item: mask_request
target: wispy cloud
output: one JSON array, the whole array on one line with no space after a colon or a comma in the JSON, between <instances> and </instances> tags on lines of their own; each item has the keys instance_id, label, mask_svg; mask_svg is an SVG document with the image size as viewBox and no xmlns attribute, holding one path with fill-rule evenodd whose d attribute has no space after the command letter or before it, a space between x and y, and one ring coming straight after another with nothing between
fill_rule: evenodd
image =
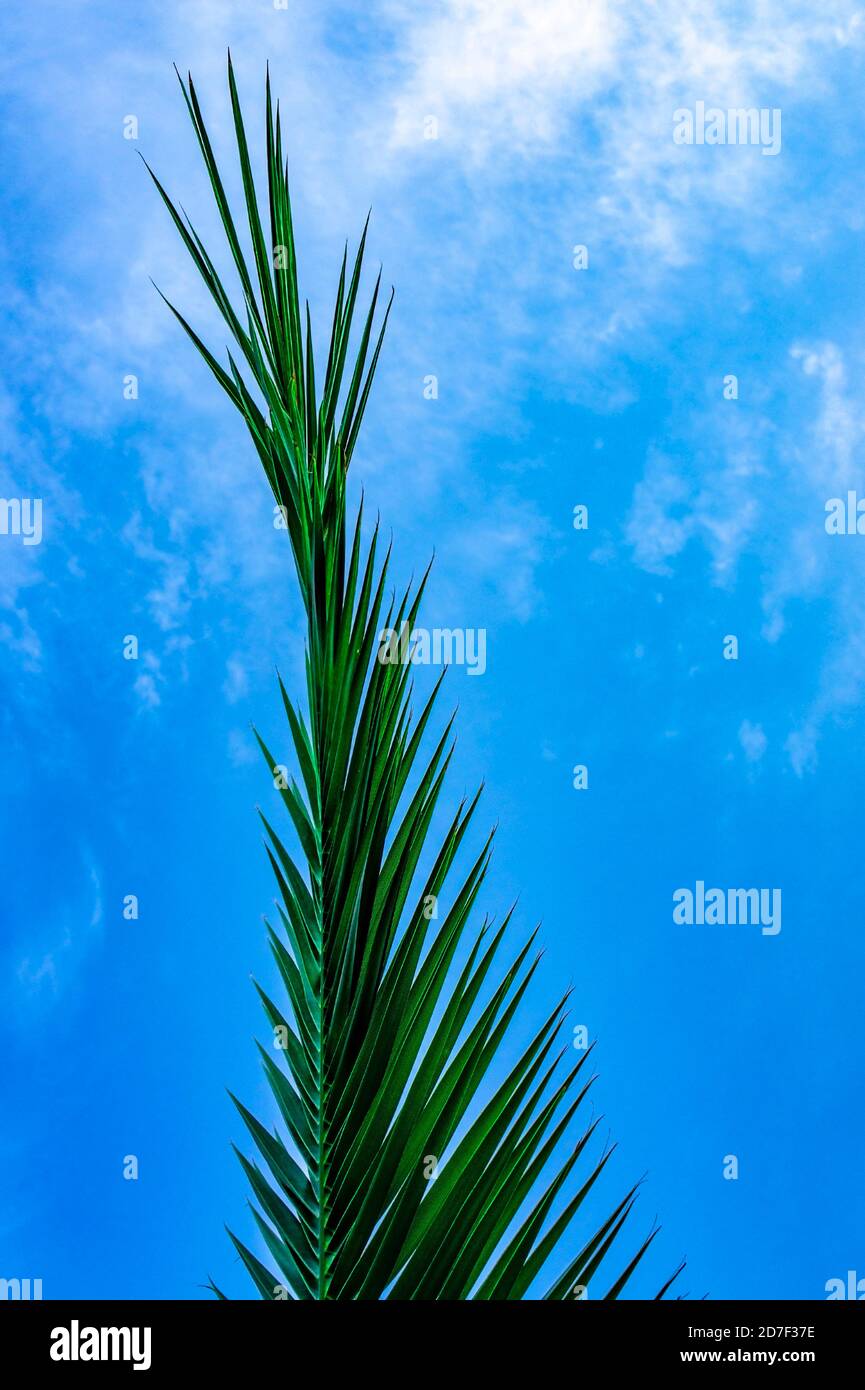
<instances>
[{"instance_id":1,"label":"wispy cloud","mask_svg":"<svg viewBox=\"0 0 865 1390\"><path fill-rule=\"evenodd\" d=\"M70 36L74 64L49 57L36 25L28 40L53 87L50 111L31 104L23 64L3 75L8 95L28 113L36 145L64 122L69 188L88 178L88 198L65 202L49 256L34 264L34 294L10 284L9 309L28 348L14 367L20 389L37 397L40 375L65 362L37 416L43 439L54 437L48 484L67 489L59 507L71 552L87 571L104 563L109 509L104 491L88 489L86 527L104 548L92 557L81 504L62 464L63 435L75 430L120 443L125 464L139 475L119 536L135 563L135 588L164 642L194 626L193 614L217 592L243 605L250 636L239 661L273 659L269 595L286 558L270 533L267 492L216 392L148 281L151 274L219 349L223 333L135 155L142 148L189 207L207 242L221 241L191 133L177 138L184 121L168 55L193 66L217 146L231 148L224 88L224 48L232 42L252 126L261 119L261 72L268 57L293 139L291 151L306 280L318 319L326 320L333 255L370 200L380 205L372 241L401 293L371 424L380 447L360 454L357 467L418 546L424 521L456 487L467 515L438 527L442 593L455 592L466 568L509 616L525 621L541 600L536 575L550 521L518 511L500 482L473 464L468 440L478 431L518 436L526 399L543 392L584 411L615 415L639 400L638 368L659 358L674 375L672 341L694 305L717 288L703 251L712 238L725 246L723 293L746 314L752 289L745 264L761 264L777 286L800 283L808 245L824 248L853 221L852 200L820 185L805 214L802 199L823 154L809 141L844 141L843 125L825 120L855 77L865 34L860 10L846 0L815 8L798 0L769 0L752 10L721 13L706 0L635 7L625 0L551 1L451 0L422 13L404 0L391 0L362 21L341 3L286 11L189 0L150 7L147 45L127 46L96 27ZM781 637L788 597L819 588L822 562L804 522L790 527L789 544L773 549L764 532L767 501L791 517L800 479L775 464L803 427L796 401L785 399L786 420L764 406L745 420L692 402L689 428L680 409L672 437L651 440L624 532L638 566L669 575L690 545L705 547L715 584L733 585L743 555L760 555L766 638ZM699 99L722 105L783 106L785 143L781 159L765 160L757 149L694 149L672 143L672 112ZM840 357L805 343L787 365L821 385L821 458L859 436L858 414ZM35 579L19 556L0 596L5 612L0 634L34 665L44 644L27 590ZM165 694L159 672L146 671L137 694L154 709ZM199 430L199 444L179 448L171 414ZM124 402L120 382L129 371L139 377L139 400ZM122 120L130 112L139 120L139 141L123 141ZM589 246L589 270L572 267L573 244ZM423 378L438 375L439 400L423 402ZM41 24L54 25L59 10L47 6ZM336 42L348 25L353 45Z\"/></svg>"},{"instance_id":2,"label":"wispy cloud","mask_svg":"<svg viewBox=\"0 0 865 1390\"><path fill-rule=\"evenodd\" d=\"M768 744L767 738L760 724L753 724L747 719L740 724L738 738L746 758L750 763L759 762L765 754Z\"/></svg>"},{"instance_id":3,"label":"wispy cloud","mask_svg":"<svg viewBox=\"0 0 865 1390\"><path fill-rule=\"evenodd\" d=\"M84 868L84 884L71 882L67 901L59 906L54 921L30 922L26 953L19 955L13 966L12 979L7 982L7 1012L11 1016L49 1009L61 1000L68 989L74 986L91 950L99 940L103 924L103 894L100 871L83 847L79 852ZM6 945L10 955L14 955L16 943L11 941Z\"/></svg>"}]
</instances>

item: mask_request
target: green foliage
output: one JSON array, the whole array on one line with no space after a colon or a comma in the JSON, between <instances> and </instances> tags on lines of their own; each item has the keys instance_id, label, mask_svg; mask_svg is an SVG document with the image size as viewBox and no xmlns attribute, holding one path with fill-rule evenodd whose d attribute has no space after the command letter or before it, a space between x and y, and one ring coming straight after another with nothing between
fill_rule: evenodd
<instances>
[{"instance_id":1,"label":"green foliage","mask_svg":"<svg viewBox=\"0 0 865 1390\"><path fill-rule=\"evenodd\" d=\"M279 684L300 777L280 790L300 851L292 853L262 816L281 902L268 936L287 1001L282 1006L258 989L280 1051L259 1050L285 1133L271 1132L235 1100L256 1152L254 1161L238 1154L255 1199L254 1214L272 1269L233 1235L231 1239L263 1299L522 1299L540 1278L543 1297L558 1301L589 1285L633 1208L633 1187L553 1278L548 1270L562 1238L610 1159L606 1150L573 1189L569 1181L600 1121L596 1118L573 1140L570 1124L592 1085L587 1050L570 1066L557 1046L567 995L557 1002L506 1076L498 1064L500 1048L538 962L530 939L504 969L498 962L507 923L469 925L490 857L491 835L437 917L436 911L481 794L460 804L433 856L430 829L453 748L448 723L429 756L421 752L441 682L413 720L408 665L378 661L380 631L415 622L425 584L386 602L389 553L381 560L377 525L368 544L362 538L362 505L349 532L346 520L346 476L370 392L390 306L379 317L380 275L350 354L367 230L352 264L343 256L325 370L317 383L308 303L301 308L288 182L279 118L267 80L267 209L260 212L230 56L228 76L252 258L243 249L191 79L181 84L238 277L243 307L236 310L195 230L152 177L235 342L223 368L174 306L169 306L244 419L286 525L307 620L305 710ZM604 1296L616 1298L653 1239L653 1230ZM423 851L430 867L417 893ZM269 769L277 761L259 738Z\"/></svg>"}]
</instances>

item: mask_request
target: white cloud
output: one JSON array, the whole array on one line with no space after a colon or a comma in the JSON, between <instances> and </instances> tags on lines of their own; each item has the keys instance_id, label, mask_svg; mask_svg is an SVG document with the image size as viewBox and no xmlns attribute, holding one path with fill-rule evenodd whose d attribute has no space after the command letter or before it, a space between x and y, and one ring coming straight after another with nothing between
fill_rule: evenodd
<instances>
[{"instance_id":1,"label":"white cloud","mask_svg":"<svg viewBox=\"0 0 865 1390\"><path fill-rule=\"evenodd\" d=\"M532 505L502 493L469 522L452 531L442 553L447 575L436 594L437 601L444 605L448 614L461 613L469 626L483 626L476 611L487 612L491 600L502 614L524 623L534 616L542 595L536 580L537 570L550 543L552 532L548 521Z\"/></svg>"},{"instance_id":2,"label":"white cloud","mask_svg":"<svg viewBox=\"0 0 865 1390\"><path fill-rule=\"evenodd\" d=\"M161 698L153 675L145 672L137 676L134 682L133 688L143 709L150 710L158 708L161 703Z\"/></svg>"},{"instance_id":3,"label":"white cloud","mask_svg":"<svg viewBox=\"0 0 865 1390\"><path fill-rule=\"evenodd\" d=\"M820 667L816 693L810 705L789 735L785 745L795 772L801 776L816 769L819 742L826 724L841 722L860 710L865 696L865 599L862 594L865 583L865 567L860 560L851 574L843 582L835 597L836 635Z\"/></svg>"},{"instance_id":4,"label":"white cloud","mask_svg":"<svg viewBox=\"0 0 865 1390\"><path fill-rule=\"evenodd\" d=\"M652 449L647 462L644 478L636 485L630 516L626 524L625 535L633 550L636 563L649 572L665 575L672 574L670 560L681 552L695 531L694 515L686 510L690 495L688 486L669 458Z\"/></svg>"},{"instance_id":5,"label":"white cloud","mask_svg":"<svg viewBox=\"0 0 865 1390\"><path fill-rule=\"evenodd\" d=\"M813 697L794 718L784 744L798 776L816 767L818 746L824 725L850 712L865 691L865 551L854 541L826 536L825 501L862 485L865 444L865 407L858 385L865 362L865 339L861 334L845 348L833 341L796 342L776 364L765 394L773 399L775 420L770 428L758 405L743 418L731 402L708 410L694 410L673 427L676 450L649 451L642 478L636 483L625 533L636 563L649 572L672 575L687 544L700 543L710 557L713 581L729 587L736 581L744 555L758 563L763 636L769 643L798 639L799 627L790 627L789 610L803 602L819 602L833 615L819 626L819 639L809 626L815 676Z\"/></svg>"},{"instance_id":6,"label":"white cloud","mask_svg":"<svg viewBox=\"0 0 865 1390\"><path fill-rule=\"evenodd\" d=\"M228 703L233 705L244 698L248 691L249 685L247 673L244 664L234 655L226 662L226 676L223 686L223 692Z\"/></svg>"},{"instance_id":7,"label":"white cloud","mask_svg":"<svg viewBox=\"0 0 865 1390\"><path fill-rule=\"evenodd\" d=\"M674 571L671 563L693 539L702 543L711 554L713 582L726 587L734 580L737 561L757 533L759 518L758 486L765 472L759 457L759 425L741 426L738 415L716 410L699 416L699 433L719 443L707 454L694 437L676 455L651 447L642 478L636 485L624 533L637 564L648 571L669 576Z\"/></svg>"},{"instance_id":8,"label":"white cloud","mask_svg":"<svg viewBox=\"0 0 865 1390\"><path fill-rule=\"evenodd\" d=\"M84 968L90 952L99 939L104 923L103 900L101 875L87 848L82 845L79 850L86 882L82 885L74 876L70 881L68 893L54 920L29 922L26 953L17 960L13 971L16 984L6 1002L7 1012L51 1008L74 983ZM10 941L10 949L14 952L17 944Z\"/></svg>"},{"instance_id":9,"label":"white cloud","mask_svg":"<svg viewBox=\"0 0 865 1390\"><path fill-rule=\"evenodd\" d=\"M153 530L144 523L141 513L136 510L122 529L121 537L131 548L137 559L158 568L161 573L161 583L148 591L145 597L150 609L151 617L161 631L166 632L178 627L188 611L190 602L188 589L190 564L177 550L162 549L155 543Z\"/></svg>"},{"instance_id":10,"label":"white cloud","mask_svg":"<svg viewBox=\"0 0 865 1390\"><path fill-rule=\"evenodd\" d=\"M577 10L569 0L548 0L543 4L526 4L524 0L449 0L418 21L417 10L403 34L406 50L403 59L411 75L396 99L392 140L396 146L410 146L423 137L423 120L428 114L439 118L439 139L474 160L499 157L503 149L523 154L561 138L575 100L587 101L615 77L615 66L625 26L608 0L585 0Z\"/></svg>"},{"instance_id":11,"label":"white cloud","mask_svg":"<svg viewBox=\"0 0 865 1390\"><path fill-rule=\"evenodd\" d=\"M248 730L234 729L229 732L228 739L228 755L230 763L235 767L247 766L256 761L257 754L252 735Z\"/></svg>"},{"instance_id":12,"label":"white cloud","mask_svg":"<svg viewBox=\"0 0 865 1390\"><path fill-rule=\"evenodd\" d=\"M343 7L238 7L226 0L150 6L148 43L125 49L110 38L111 62L93 63L94 28L69 34L74 61L54 53L37 26L30 40L53 94L49 109L30 104L25 63L6 69L6 91L27 111L37 143L65 127L64 157L74 176L92 178L92 196L65 214L63 235L41 268L32 313L20 292L16 304L37 376L62 359L66 370L52 388L52 408L65 430L82 424L109 436L130 418L118 386L124 370L139 373L143 401L167 423L175 407L185 435L138 452L146 503L123 534L140 566L151 620L166 636L180 635L196 604L217 588L229 588L267 621L262 601L286 563L267 538L266 491L223 401L146 279L151 273L217 348L225 337L119 122L127 110L140 115L142 147L172 192L178 190L209 245L220 236L167 55L192 64L214 139L227 158L229 189L237 192L224 78L225 46L231 41L251 128L260 127L262 69L268 56L289 134L305 282L323 319L337 244L374 200L373 248L401 290L381 383L386 408L369 423L383 447L358 459L379 500L394 501L418 532L459 480L461 508L479 520L437 540L456 594L462 565L518 618L535 611L545 522L498 498L466 454L470 429L516 431L525 394L534 388L601 412L619 411L638 396L632 366L683 309L708 239L723 240L727 261L763 255L766 273L792 284L808 249L826 248L839 225L852 225L854 200L837 195L803 213L802 180L811 168L791 148L791 116L807 127L815 112L837 111L839 63L864 40L861 13L849 0L769 0L747 11L721 12L706 0L661 0L648 8L623 0L449 0L421 11L407 0L387 0L375 16L390 41L355 58L330 46ZM700 422L722 433L715 455L694 456L686 429L679 449L657 443L635 492L627 534L639 565L668 574L688 544L705 545L716 584L732 584L742 555L761 547L766 636L781 637L788 597L820 588L823 566L806 526L788 526L786 547L769 554L761 531L769 488L795 493L797 476L766 478L764 452L775 421L764 414L744 428L715 412ZM672 112L700 98L721 105L781 105L787 144L777 160L750 149L681 148L672 143ZM825 345L800 345L794 364L824 390L823 423L813 437L828 470L850 468L860 425L843 365ZM440 371L443 411L420 433L409 397L426 371ZM38 636L7 621L3 632L38 655ZM570 258L576 240L590 245L591 270L574 272ZM423 141L423 117L440 115L439 140ZM412 439L412 468L404 467L405 438ZM16 589L9 612L27 615ZM188 443L191 418L201 427L194 447Z\"/></svg>"},{"instance_id":13,"label":"white cloud","mask_svg":"<svg viewBox=\"0 0 865 1390\"><path fill-rule=\"evenodd\" d=\"M761 760L765 753L768 741L761 725L755 725L746 719L741 724L738 733L739 742L749 762L757 762Z\"/></svg>"}]
</instances>

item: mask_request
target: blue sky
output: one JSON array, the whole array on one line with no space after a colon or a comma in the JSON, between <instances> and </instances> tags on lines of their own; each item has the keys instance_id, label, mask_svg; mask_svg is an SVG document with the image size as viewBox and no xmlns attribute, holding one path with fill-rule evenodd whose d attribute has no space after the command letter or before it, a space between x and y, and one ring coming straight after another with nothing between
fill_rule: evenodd
<instances>
[{"instance_id":1,"label":"blue sky","mask_svg":"<svg viewBox=\"0 0 865 1390\"><path fill-rule=\"evenodd\" d=\"M0 535L0 632L4 877L0 949L3 1133L0 1139L0 1275L42 1278L46 1297L201 1297L208 1274L234 1296L249 1296L221 1223L252 1239L242 1176L228 1144L242 1138L224 1087L267 1109L252 1038L263 1029L249 975L270 978L261 919L273 896L253 807L271 794L248 725L282 736L272 668L300 691L302 627L283 537L272 530L268 489L241 429L150 285L150 276L218 348L224 339L136 153L144 154L211 244L219 238L172 65L191 69L235 190L223 65L230 44L249 122L261 123L265 61L284 108L305 288L324 323L344 242L373 205L370 251L398 296L354 475L394 538L397 574L418 572L436 548L426 624L488 630L484 678L449 671L446 698L460 703L451 797L487 779L481 821L501 827L482 906L498 913L519 893L522 929L541 921L546 954L521 1027L527 1031L557 993L574 985L573 1019L598 1037L596 1100L619 1147L604 1193L612 1199L645 1172L631 1238L664 1227L634 1293L648 1293L687 1255L683 1289L715 1298L822 1298L827 1280L865 1269L865 1202L861 1188L863 899L858 850L865 754L865 538L826 536L825 500L864 487L862 91L865 19L850 3L733 5L592 1L448 0L428 11L398 0L364 7L213 0L132 7L49 2L3 18L2 496L43 498L43 543ZM782 888L783 930L673 924L672 893L696 884ZM674 144L673 112L697 105L780 109L783 147ZM123 920L123 897L139 895L139 921ZM139 1181L122 1180L125 1154L139 1157ZM139 636L139 661L121 658L128 633ZM572 789L575 764L589 767L589 789ZM575 504L589 506L588 530L573 530ZM728 633L739 637L738 661L721 656ZM138 400L122 397L127 373L139 377ZM588 246L589 268L574 270L574 246ZM738 400L723 399L726 375L738 377Z\"/></svg>"}]
</instances>

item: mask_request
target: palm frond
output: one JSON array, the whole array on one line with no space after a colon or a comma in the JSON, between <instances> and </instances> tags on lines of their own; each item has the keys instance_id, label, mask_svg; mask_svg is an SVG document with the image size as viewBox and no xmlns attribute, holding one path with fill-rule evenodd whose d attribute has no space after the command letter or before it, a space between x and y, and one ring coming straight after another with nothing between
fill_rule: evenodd
<instances>
[{"instance_id":1,"label":"palm frond","mask_svg":"<svg viewBox=\"0 0 865 1390\"><path fill-rule=\"evenodd\" d=\"M508 922L470 925L490 859L491 834L453 889L451 871L476 812L480 793L458 806L434 854L431 827L453 751L450 721L425 753L441 680L414 721L408 664L382 659L381 632L415 626L425 582L386 602L390 554L381 558L378 525L364 541L362 502L350 530L346 519L346 476L366 409L393 296L380 314L380 274L353 348L367 227L353 259L343 255L324 372L316 372L309 307L302 306L279 109L266 82L266 203L260 208L230 54L228 78L250 252L246 251L229 203L191 77L180 81L238 278L239 302L231 299L192 224L151 176L234 342L223 367L173 305L171 310L244 420L285 523L307 621L305 708L279 686L301 781L277 779L297 844L293 850L263 815L268 853L281 897L268 937L287 1002L282 1007L257 987L279 1050L259 1049L283 1128L272 1132L235 1099L258 1160L238 1154L254 1199L254 1217L269 1266L232 1234L237 1252L262 1299L522 1299L546 1278L573 1221L609 1162L611 1149L593 1163L570 1197L566 1189L597 1128L598 1119L572 1130L595 1077L585 1075L590 1048L569 1068L558 1045L567 996L557 1002L506 1075L499 1074L502 1045L539 961L532 937L503 965L499 964ZM561 1270L542 1297L563 1300L592 1280L634 1206L633 1188ZM655 1236L645 1238L605 1296L617 1298ZM259 744L272 776L279 765L261 736ZM421 861L431 864L418 891Z\"/></svg>"}]
</instances>

